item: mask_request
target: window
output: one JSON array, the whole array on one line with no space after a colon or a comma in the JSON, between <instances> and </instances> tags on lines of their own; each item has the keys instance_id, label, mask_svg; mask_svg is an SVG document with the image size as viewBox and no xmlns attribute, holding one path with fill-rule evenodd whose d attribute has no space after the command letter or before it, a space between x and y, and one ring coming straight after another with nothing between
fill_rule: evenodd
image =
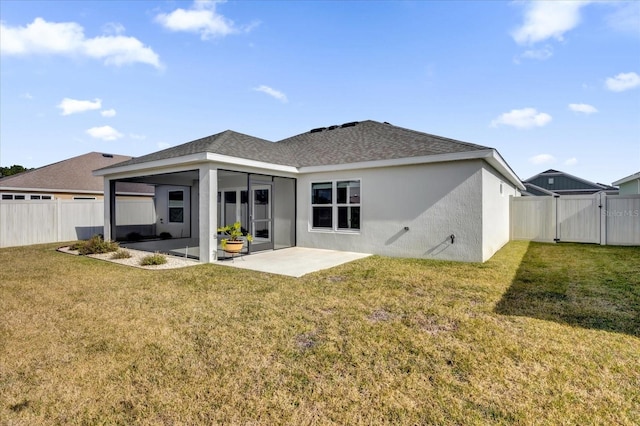
<instances>
[{"instance_id":1,"label":"window","mask_svg":"<svg viewBox=\"0 0 640 426\"><path fill-rule=\"evenodd\" d=\"M550 177L552 178L548 178L548 183L549 185L553 185L554 183L554 178Z\"/></svg>"},{"instance_id":2,"label":"window","mask_svg":"<svg viewBox=\"0 0 640 426\"><path fill-rule=\"evenodd\" d=\"M181 190L177 191L169 191L169 223L184 223L184 192Z\"/></svg>"},{"instance_id":3,"label":"window","mask_svg":"<svg viewBox=\"0 0 640 426\"><path fill-rule=\"evenodd\" d=\"M54 198L50 195L32 194L2 194L1 200L51 200ZM96 198L91 198L94 199Z\"/></svg>"},{"instance_id":4,"label":"window","mask_svg":"<svg viewBox=\"0 0 640 426\"><path fill-rule=\"evenodd\" d=\"M332 208L333 182L324 182L320 183L312 183L312 228L333 228L332 214L333 206Z\"/></svg>"},{"instance_id":5,"label":"window","mask_svg":"<svg viewBox=\"0 0 640 426\"><path fill-rule=\"evenodd\" d=\"M312 209L312 228L321 229L327 229L345 231L356 231L360 229L360 201L361 197L360 186L360 180L349 180L347 181L324 182L312 183L311 199Z\"/></svg>"}]
</instances>

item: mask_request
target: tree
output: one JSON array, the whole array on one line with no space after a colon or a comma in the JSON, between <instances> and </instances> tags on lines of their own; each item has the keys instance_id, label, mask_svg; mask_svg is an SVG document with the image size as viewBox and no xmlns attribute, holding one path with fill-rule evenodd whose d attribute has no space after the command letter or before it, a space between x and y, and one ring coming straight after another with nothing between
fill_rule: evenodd
<instances>
[{"instance_id":1,"label":"tree","mask_svg":"<svg viewBox=\"0 0 640 426\"><path fill-rule=\"evenodd\" d=\"M0 167L0 177L4 177L13 175L27 171L28 169L20 165L13 165L10 167Z\"/></svg>"}]
</instances>

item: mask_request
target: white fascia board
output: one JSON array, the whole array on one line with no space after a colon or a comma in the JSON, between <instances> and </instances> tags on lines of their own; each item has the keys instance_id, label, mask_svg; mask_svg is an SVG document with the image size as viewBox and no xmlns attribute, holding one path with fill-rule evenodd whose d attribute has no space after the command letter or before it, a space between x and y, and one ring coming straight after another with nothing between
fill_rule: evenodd
<instances>
[{"instance_id":1,"label":"white fascia board","mask_svg":"<svg viewBox=\"0 0 640 426\"><path fill-rule=\"evenodd\" d=\"M526 190L526 188L522 182L516 174L510 167L502 157L497 150L491 148L491 155L486 158L486 161L502 174L505 177L520 190Z\"/></svg>"},{"instance_id":2,"label":"white fascia board","mask_svg":"<svg viewBox=\"0 0 640 426\"><path fill-rule=\"evenodd\" d=\"M636 179L640 179L640 172L636 173L616 181L611 183L613 186L617 186L631 181Z\"/></svg>"},{"instance_id":3,"label":"white fascia board","mask_svg":"<svg viewBox=\"0 0 640 426\"><path fill-rule=\"evenodd\" d=\"M101 176L125 174L132 174L132 176L139 176L142 174L161 174L166 173L166 170L162 170L170 167L183 166L207 161L207 153L197 153L194 154L178 157L121 166L110 167L93 171L93 176Z\"/></svg>"},{"instance_id":4,"label":"white fascia board","mask_svg":"<svg viewBox=\"0 0 640 426\"><path fill-rule=\"evenodd\" d=\"M243 158L235 157L212 153L207 153L207 160L218 163L262 169L266 170L297 174L300 170L293 166L282 165L247 159Z\"/></svg>"},{"instance_id":5,"label":"white fascia board","mask_svg":"<svg viewBox=\"0 0 640 426\"><path fill-rule=\"evenodd\" d=\"M119 166L97 170L93 172L93 176L108 176L116 178L122 178L153 174L164 174L172 172L190 170L188 166L192 166L196 164L208 162L215 162L221 164L228 164L232 166L243 166L265 170L282 172L294 174L298 174L298 168L291 166L279 165L265 162L235 157L212 153L206 153L201 153L149 162L132 164L118 167Z\"/></svg>"}]
</instances>

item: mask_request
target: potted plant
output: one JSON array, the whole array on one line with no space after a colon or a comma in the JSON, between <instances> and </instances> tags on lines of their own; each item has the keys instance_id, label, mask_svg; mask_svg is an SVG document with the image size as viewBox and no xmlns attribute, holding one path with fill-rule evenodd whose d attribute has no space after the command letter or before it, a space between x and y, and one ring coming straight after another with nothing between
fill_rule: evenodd
<instances>
[{"instance_id":1,"label":"potted plant","mask_svg":"<svg viewBox=\"0 0 640 426\"><path fill-rule=\"evenodd\" d=\"M242 229L240 222L236 222L232 225L228 225L217 229L217 233L223 233L229 237L221 240L221 246L224 251L230 253L239 253L242 249L244 245L244 240L240 237L245 237L247 241L251 242L253 239L252 235Z\"/></svg>"}]
</instances>

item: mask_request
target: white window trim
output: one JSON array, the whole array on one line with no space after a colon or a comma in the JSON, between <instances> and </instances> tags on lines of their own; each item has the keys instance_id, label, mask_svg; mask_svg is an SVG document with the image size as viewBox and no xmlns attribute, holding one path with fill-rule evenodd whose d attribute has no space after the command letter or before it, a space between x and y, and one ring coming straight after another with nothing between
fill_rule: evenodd
<instances>
[{"instance_id":1,"label":"white window trim","mask_svg":"<svg viewBox=\"0 0 640 426\"><path fill-rule=\"evenodd\" d=\"M363 185L361 176L356 178L322 179L311 181L309 185L310 191L308 200L310 209L309 208L308 228L308 232L347 234L360 234L363 228L362 213L362 206L361 201L357 204L339 204L337 201L337 183L341 182L358 181L360 185L360 201L362 198L362 189ZM360 207L360 228L356 229L338 228L338 207ZM312 204L313 192L313 184L327 183L330 182L332 186L332 202L329 204ZM313 227L313 207L328 207L330 206L332 210L332 228L318 227Z\"/></svg>"}]
</instances>

